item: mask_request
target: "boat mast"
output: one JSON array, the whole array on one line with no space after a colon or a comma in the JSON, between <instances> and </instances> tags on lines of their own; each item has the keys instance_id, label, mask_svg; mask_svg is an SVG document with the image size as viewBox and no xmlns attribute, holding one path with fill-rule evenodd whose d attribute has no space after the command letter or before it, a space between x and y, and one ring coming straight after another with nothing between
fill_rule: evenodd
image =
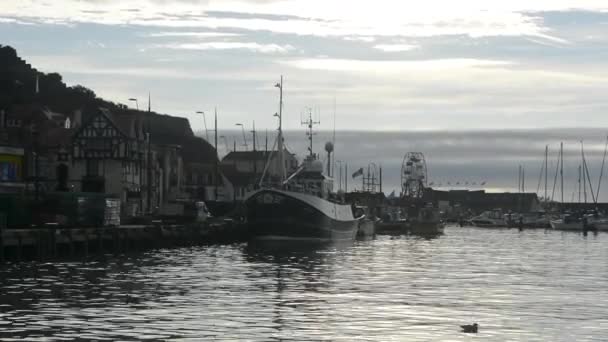
<instances>
[{"instance_id":1,"label":"boat mast","mask_svg":"<svg viewBox=\"0 0 608 342\"><path fill-rule=\"evenodd\" d=\"M563 142L561 142L560 145L560 169L561 187L560 186L561 194L561 202L563 205L564 201L564 190L563 185L564 187L563 176Z\"/></svg>"},{"instance_id":2,"label":"boat mast","mask_svg":"<svg viewBox=\"0 0 608 342\"><path fill-rule=\"evenodd\" d=\"M583 149L583 142L581 139L581 155L582 167L581 165L582 178L583 186L582 186L584 202L587 203L586 183L586 178L584 172L585 167Z\"/></svg>"},{"instance_id":3,"label":"boat mast","mask_svg":"<svg viewBox=\"0 0 608 342\"><path fill-rule=\"evenodd\" d=\"M547 196L547 180L549 165L549 145L546 145L545 148L545 203L546 205L549 201L549 199Z\"/></svg>"},{"instance_id":4,"label":"boat mast","mask_svg":"<svg viewBox=\"0 0 608 342\"><path fill-rule=\"evenodd\" d=\"M588 167L584 153L584 149L582 153L583 163L583 173L584 171L583 177L587 177L586 178L589 188L591 194L591 198L593 202L593 203L597 203L594 190L593 189L590 175ZM585 189L585 200L586 198L586 187Z\"/></svg>"},{"instance_id":5,"label":"boat mast","mask_svg":"<svg viewBox=\"0 0 608 342\"><path fill-rule=\"evenodd\" d=\"M279 88L280 94L279 109L279 113L274 115L278 116L279 122L278 132L277 147L279 154L280 176L280 181L282 185L285 180L286 176L286 170L284 161L283 150L284 149L283 145L282 122L283 97L283 76L281 75L280 79L280 83L278 83L274 86Z\"/></svg>"},{"instance_id":6,"label":"boat mast","mask_svg":"<svg viewBox=\"0 0 608 342\"><path fill-rule=\"evenodd\" d=\"M521 181L522 167L523 166L519 165L518 172L518 193L521 193Z\"/></svg>"},{"instance_id":7,"label":"boat mast","mask_svg":"<svg viewBox=\"0 0 608 342\"><path fill-rule=\"evenodd\" d=\"M602 178L603 176L605 163L608 150L608 138L607 136L606 142L603 159L601 169L600 176L598 181L598 185L596 198L599 202L599 195L601 184Z\"/></svg>"},{"instance_id":8,"label":"boat mast","mask_svg":"<svg viewBox=\"0 0 608 342\"><path fill-rule=\"evenodd\" d=\"M581 203L581 180L582 182L581 175L581 171L582 169L580 164L579 163L578 172L578 203Z\"/></svg>"},{"instance_id":9,"label":"boat mast","mask_svg":"<svg viewBox=\"0 0 608 342\"><path fill-rule=\"evenodd\" d=\"M336 99L334 95L333 109L334 113L333 114L333 134L332 139L333 151L334 159L332 163L332 165L331 174L328 176L335 177L335 165L336 155L335 151L336 131ZM341 183L340 186L341 188Z\"/></svg>"},{"instance_id":10,"label":"boat mast","mask_svg":"<svg viewBox=\"0 0 608 342\"><path fill-rule=\"evenodd\" d=\"M309 142L309 155L314 158L313 147L313 125L318 124L320 124L320 121L314 121L312 115L312 109L308 108L308 118L306 121L302 121L301 124L303 125L307 125L307 134Z\"/></svg>"}]
</instances>

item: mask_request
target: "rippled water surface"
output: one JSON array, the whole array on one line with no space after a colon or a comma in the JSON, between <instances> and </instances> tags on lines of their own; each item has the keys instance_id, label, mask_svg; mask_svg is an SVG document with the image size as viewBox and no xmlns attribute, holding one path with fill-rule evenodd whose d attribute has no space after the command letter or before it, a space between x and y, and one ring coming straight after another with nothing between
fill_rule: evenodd
<instances>
[{"instance_id":1,"label":"rippled water surface","mask_svg":"<svg viewBox=\"0 0 608 342\"><path fill-rule=\"evenodd\" d=\"M125 256L108 256L103 260L84 262L14 263L0 267L0 340L67 340L74 339L143 340L189 339L194 340L294 340L453 341L590 341L608 340L608 234L588 235L538 230L523 231L464 228L446 228L446 235L430 240L408 237L378 236L377 240L359 241L349 246L265 246L239 245L160 250ZM479 322L480 334L470 335L459 333L459 324Z\"/></svg>"}]
</instances>

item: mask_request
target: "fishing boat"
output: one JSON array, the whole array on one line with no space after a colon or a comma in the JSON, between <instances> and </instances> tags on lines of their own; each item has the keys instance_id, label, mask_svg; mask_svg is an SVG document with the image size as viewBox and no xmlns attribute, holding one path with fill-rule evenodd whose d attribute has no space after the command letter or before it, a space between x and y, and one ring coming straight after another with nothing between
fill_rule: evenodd
<instances>
[{"instance_id":1,"label":"fishing boat","mask_svg":"<svg viewBox=\"0 0 608 342\"><path fill-rule=\"evenodd\" d=\"M306 123L308 127L309 154L298 169L291 175L282 179L278 185L270 186L263 186L264 174L260 183L262 188L252 193L245 199L245 203L247 212L246 217L251 239L278 240L317 240L322 241L345 240L354 240L359 227L359 222L362 217L355 218L351 205L341 203L333 193L333 179L323 174L323 164L313 152L313 127L314 123L311 112ZM279 127L277 141L280 167L284 168L283 156L283 138L281 126L282 119L282 93L283 87L281 78L281 83L277 85L281 92L279 111L277 115L279 119ZM326 150L330 155L333 150L333 144L327 143ZM330 158L328 158L328 174L330 173ZM283 168L282 175L286 173Z\"/></svg>"},{"instance_id":2,"label":"fishing boat","mask_svg":"<svg viewBox=\"0 0 608 342\"><path fill-rule=\"evenodd\" d=\"M289 190L269 189L263 189L252 193L246 201L247 211L247 221L251 238L257 239L280 240L317 240L321 241L338 240L354 240L359 228L359 219L355 218L350 205L339 204L309 193L303 193Z\"/></svg>"}]
</instances>

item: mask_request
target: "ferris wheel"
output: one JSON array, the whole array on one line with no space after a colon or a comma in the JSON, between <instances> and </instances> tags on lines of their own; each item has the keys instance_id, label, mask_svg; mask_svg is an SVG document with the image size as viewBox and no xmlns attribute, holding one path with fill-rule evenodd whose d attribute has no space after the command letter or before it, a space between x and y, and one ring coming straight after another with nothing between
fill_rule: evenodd
<instances>
[{"instance_id":1,"label":"ferris wheel","mask_svg":"<svg viewBox=\"0 0 608 342\"><path fill-rule=\"evenodd\" d=\"M427 168L424 154L420 152L408 152L404 157L401 170L402 197L407 198L422 198L427 182Z\"/></svg>"}]
</instances>

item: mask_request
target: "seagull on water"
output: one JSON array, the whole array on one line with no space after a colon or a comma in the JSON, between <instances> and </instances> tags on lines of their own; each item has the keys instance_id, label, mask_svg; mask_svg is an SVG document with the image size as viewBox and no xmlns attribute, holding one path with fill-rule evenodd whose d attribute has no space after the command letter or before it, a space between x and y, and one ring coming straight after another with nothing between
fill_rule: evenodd
<instances>
[{"instance_id":1,"label":"seagull on water","mask_svg":"<svg viewBox=\"0 0 608 342\"><path fill-rule=\"evenodd\" d=\"M462 332L467 333L477 333L478 331L478 325L479 324L475 323L471 325L461 325L462 331Z\"/></svg>"}]
</instances>

